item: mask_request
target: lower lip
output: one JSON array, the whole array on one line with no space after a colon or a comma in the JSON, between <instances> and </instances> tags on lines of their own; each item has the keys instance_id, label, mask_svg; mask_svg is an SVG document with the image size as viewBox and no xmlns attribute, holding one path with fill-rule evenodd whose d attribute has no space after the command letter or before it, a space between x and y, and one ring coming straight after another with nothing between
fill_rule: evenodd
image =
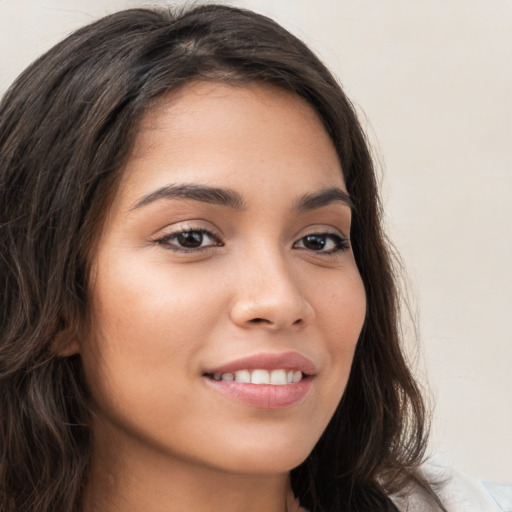
<instances>
[{"instance_id":1,"label":"lower lip","mask_svg":"<svg viewBox=\"0 0 512 512\"><path fill-rule=\"evenodd\" d=\"M207 378L208 384L218 391L238 401L243 402L253 407L261 409L280 409L290 407L300 402L307 394L311 386L313 377L305 377L300 382L283 385L273 385L242 383L234 381L224 381Z\"/></svg>"}]
</instances>

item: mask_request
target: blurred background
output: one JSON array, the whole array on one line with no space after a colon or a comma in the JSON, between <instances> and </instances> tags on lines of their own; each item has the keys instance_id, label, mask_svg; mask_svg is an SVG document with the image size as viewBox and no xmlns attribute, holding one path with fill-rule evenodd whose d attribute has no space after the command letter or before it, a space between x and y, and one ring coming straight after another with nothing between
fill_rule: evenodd
<instances>
[{"instance_id":1,"label":"blurred background","mask_svg":"<svg viewBox=\"0 0 512 512\"><path fill-rule=\"evenodd\" d=\"M249 8L270 16L308 43L336 75L359 111L370 138L381 175L387 227L404 261L412 308L419 325L418 338L411 327L404 330L413 356L419 349L416 370L435 404L431 452L453 466L485 480L512 482L512 34L512 0L280 0L235 0L222 3ZM141 2L134 0L0 0L0 93L4 92L17 75L35 58L74 29L118 9L142 5L159 5L171 2Z\"/></svg>"}]
</instances>

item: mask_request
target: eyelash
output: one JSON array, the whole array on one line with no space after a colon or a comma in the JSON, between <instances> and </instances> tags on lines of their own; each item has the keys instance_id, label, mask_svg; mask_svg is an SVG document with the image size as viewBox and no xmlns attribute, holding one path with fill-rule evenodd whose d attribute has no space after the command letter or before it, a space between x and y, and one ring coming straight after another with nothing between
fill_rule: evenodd
<instances>
[{"instance_id":1,"label":"eyelash","mask_svg":"<svg viewBox=\"0 0 512 512\"><path fill-rule=\"evenodd\" d=\"M168 234L156 240L155 243L163 246L167 249L177 252L188 253L197 253L209 250L213 247L225 246L220 239L220 237L211 231L200 228L197 229L185 227L174 232ZM347 251L350 247L348 239L335 233L324 231L326 232L319 232L311 233L302 237L292 245L294 248L302 250L309 250L315 253L326 255L334 255L338 253ZM216 243L201 247L188 248L181 246L172 244L171 241L176 240L181 235L190 235L193 234L201 234L200 242L202 243L205 236ZM329 240L324 244L328 245L329 241L335 245L327 251L310 249L304 246L304 239L318 237ZM302 242L303 247L297 247L298 242Z\"/></svg>"}]
</instances>

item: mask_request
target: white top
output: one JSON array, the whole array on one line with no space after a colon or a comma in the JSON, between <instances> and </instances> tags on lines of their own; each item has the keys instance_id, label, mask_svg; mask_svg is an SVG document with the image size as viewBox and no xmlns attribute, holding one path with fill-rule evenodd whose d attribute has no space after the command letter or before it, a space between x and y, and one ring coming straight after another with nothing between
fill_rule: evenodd
<instances>
[{"instance_id":1,"label":"white top","mask_svg":"<svg viewBox=\"0 0 512 512\"><path fill-rule=\"evenodd\" d=\"M427 463L422 470L430 482L439 482L439 487L434 487L447 511L449 512L512 512L512 484L500 484L480 481L462 472L453 470L445 467ZM393 501L401 512L437 512L437 508L427 503L420 492L408 492L405 497L394 497Z\"/></svg>"}]
</instances>

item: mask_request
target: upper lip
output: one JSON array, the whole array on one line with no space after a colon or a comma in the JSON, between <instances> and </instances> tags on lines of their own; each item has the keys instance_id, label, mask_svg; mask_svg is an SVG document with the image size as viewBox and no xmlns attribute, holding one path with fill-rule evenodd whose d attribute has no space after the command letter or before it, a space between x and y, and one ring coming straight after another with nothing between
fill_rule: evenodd
<instances>
[{"instance_id":1,"label":"upper lip","mask_svg":"<svg viewBox=\"0 0 512 512\"><path fill-rule=\"evenodd\" d=\"M233 373L240 370L250 370L259 369L274 370L278 369L293 370L298 370L307 375L314 375L316 372L316 368L313 362L307 358L295 352L288 352L284 353L262 353L239 358L217 367L213 368L207 369L205 373L210 374L214 374Z\"/></svg>"}]
</instances>

